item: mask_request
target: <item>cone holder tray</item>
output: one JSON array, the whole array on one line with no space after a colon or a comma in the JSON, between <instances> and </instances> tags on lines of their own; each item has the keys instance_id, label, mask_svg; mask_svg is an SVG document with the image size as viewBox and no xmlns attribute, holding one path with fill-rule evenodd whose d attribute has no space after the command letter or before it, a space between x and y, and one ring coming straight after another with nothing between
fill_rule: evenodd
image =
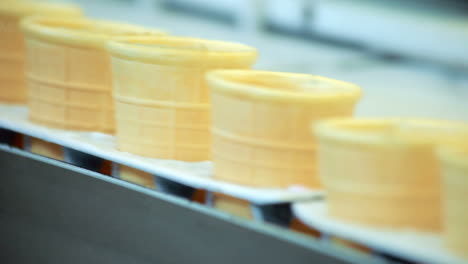
<instances>
[{"instance_id":1,"label":"cone holder tray","mask_svg":"<svg viewBox=\"0 0 468 264\"><path fill-rule=\"evenodd\" d=\"M408 229L386 229L370 227L365 226L332 219L327 214L327 205L325 201L314 201L310 202L299 202L293 204L292 209L295 216L308 226L322 232L322 240L330 242L331 237L338 237L362 245L371 249L371 254L390 256L397 259L413 263L438 264L468 264L468 259L462 259L456 256L443 247L443 243L441 234Z\"/></svg>"},{"instance_id":2,"label":"cone holder tray","mask_svg":"<svg viewBox=\"0 0 468 264\"><path fill-rule=\"evenodd\" d=\"M291 217L272 217L268 215L284 215L284 212L277 213L275 208L290 214L289 206L291 202L322 198L323 191L306 189L299 186L288 189L262 189L242 186L219 181L212 179L212 165L211 161L199 162L187 162L171 160L164 160L147 158L116 150L115 136L94 132L83 132L54 129L34 124L27 119L27 108L23 106L0 104L0 134L4 134L0 138L8 139L8 134L14 132L24 135L24 150L30 150L30 137L57 144L63 148L64 162L93 171L98 171L98 168L103 161L110 161L112 165L112 177L118 178L119 165L123 165L152 174L158 187L159 191L190 199L195 190L205 190L207 194L207 204L212 205L213 193L220 193L250 202L253 214L257 220L262 221L269 219L275 223L281 224Z\"/></svg>"}]
</instances>

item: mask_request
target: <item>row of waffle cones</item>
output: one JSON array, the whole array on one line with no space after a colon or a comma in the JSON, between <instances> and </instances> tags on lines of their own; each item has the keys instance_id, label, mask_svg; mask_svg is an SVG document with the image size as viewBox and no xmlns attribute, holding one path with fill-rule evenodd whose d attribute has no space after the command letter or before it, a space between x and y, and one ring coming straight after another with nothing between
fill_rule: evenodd
<instances>
[{"instance_id":1,"label":"row of waffle cones","mask_svg":"<svg viewBox=\"0 0 468 264\"><path fill-rule=\"evenodd\" d=\"M294 185L326 189L330 215L340 219L379 227L408 228L444 232L447 246L458 253L468 255L468 148L468 130L466 124L446 121L407 119L382 119L374 120L352 119L354 109L361 96L361 89L352 84L312 75L249 70L257 58L257 49L242 44L191 38L170 36L160 30L106 21L97 21L83 17L79 7L15 0L5 0L0 5L0 21L3 27L0 49L0 100L5 103L28 104L30 120L41 125L63 129L115 133L119 150L147 157L188 161L212 160L215 165L214 178L248 186L271 188L282 188Z\"/></svg>"}]
</instances>

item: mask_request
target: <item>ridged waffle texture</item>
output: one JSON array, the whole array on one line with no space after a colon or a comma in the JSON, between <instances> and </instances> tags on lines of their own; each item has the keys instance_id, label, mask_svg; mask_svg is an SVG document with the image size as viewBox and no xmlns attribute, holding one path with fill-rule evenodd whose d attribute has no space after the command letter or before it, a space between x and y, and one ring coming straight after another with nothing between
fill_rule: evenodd
<instances>
[{"instance_id":1,"label":"ridged waffle texture","mask_svg":"<svg viewBox=\"0 0 468 264\"><path fill-rule=\"evenodd\" d=\"M441 230L441 217L440 170L434 149L439 144L448 141L462 129L462 124L448 122L424 120L330 120L319 125L315 130L319 140L319 167L320 175L327 192L328 212L330 216L344 220L372 226L396 228L414 228L433 231Z\"/></svg>"},{"instance_id":2,"label":"ridged waffle texture","mask_svg":"<svg viewBox=\"0 0 468 264\"><path fill-rule=\"evenodd\" d=\"M23 17L31 15L44 15L61 17L62 16L80 16L81 12L79 8L74 6L51 4L41 4L25 1L19 1L5 0L0 3L0 34L1 38L0 45L0 102L13 103L26 103L27 99L27 91L24 74L25 61L24 38L20 28L20 22Z\"/></svg>"},{"instance_id":3,"label":"ridged waffle texture","mask_svg":"<svg viewBox=\"0 0 468 264\"><path fill-rule=\"evenodd\" d=\"M23 22L23 27L26 33L27 65L27 79L29 90L29 116L31 121L55 128L113 133L115 129L114 108L112 94L110 58L104 46L107 41L114 37L130 34L153 34L138 27L128 29L128 25L121 25L109 22L85 20L55 20L38 18Z\"/></svg>"},{"instance_id":4,"label":"ridged waffle texture","mask_svg":"<svg viewBox=\"0 0 468 264\"><path fill-rule=\"evenodd\" d=\"M360 89L356 86L328 79L306 75L252 71L215 71L207 77L212 90L213 120L213 157L216 179L256 187L287 187L293 185L301 185L318 189L321 185L316 175L316 142L310 132L309 125L325 118L351 116L360 95ZM317 86L325 86L325 91L319 92L315 90Z\"/></svg>"},{"instance_id":5,"label":"ridged waffle texture","mask_svg":"<svg viewBox=\"0 0 468 264\"><path fill-rule=\"evenodd\" d=\"M468 202L468 145L465 144L464 147L452 147L442 148L439 152L439 156L442 162L443 188L443 203L444 235L444 242L447 247L458 255L468 258L468 210L467 206Z\"/></svg>"},{"instance_id":6,"label":"ridged waffle texture","mask_svg":"<svg viewBox=\"0 0 468 264\"><path fill-rule=\"evenodd\" d=\"M120 42L116 42L109 46L112 55L113 75L115 94L118 146L120 150L148 157L189 161L210 160L211 135L209 129L211 123L209 97L209 92L204 80L205 72L211 69L220 68L249 68L256 58L256 53L254 49L240 44L234 44L187 38L177 38L173 37L156 39L152 38L135 38ZM210 51L217 48L218 52ZM237 49L242 50L237 55Z\"/></svg>"},{"instance_id":7,"label":"ridged waffle texture","mask_svg":"<svg viewBox=\"0 0 468 264\"><path fill-rule=\"evenodd\" d=\"M27 45L29 55L28 60L28 66L29 106L30 120L36 123L58 128L74 130L82 130L112 132L114 128L113 113L113 102L111 94L109 61L104 51L74 48L33 40L28 40Z\"/></svg>"},{"instance_id":8,"label":"ridged waffle texture","mask_svg":"<svg viewBox=\"0 0 468 264\"><path fill-rule=\"evenodd\" d=\"M0 41L0 101L10 103L26 103L27 94L24 82L24 45L22 35L18 29L19 19L15 18L0 16L0 22L4 29L2 32L2 41Z\"/></svg>"}]
</instances>

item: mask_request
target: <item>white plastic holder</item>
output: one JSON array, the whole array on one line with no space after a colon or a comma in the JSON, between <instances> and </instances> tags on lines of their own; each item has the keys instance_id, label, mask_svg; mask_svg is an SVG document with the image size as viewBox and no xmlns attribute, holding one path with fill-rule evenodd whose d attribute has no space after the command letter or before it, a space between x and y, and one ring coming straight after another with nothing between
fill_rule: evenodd
<instances>
[{"instance_id":1,"label":"white plastic holder","mask_svg":"<svg viewBox=\"0 0 468 264\"><path fill-rule=\"evenodd\" d=\"M211 161L199 162L187 162L172 160L165 160L146 158L117 150L115 138L110 135L93 132L82 132L54 129L38 125L30 122L27 117L27 108L22 106L0 105L0 128L26 135L26 150L30 150L29 136L56 144L64 148L65 161L78 166L94 170L98 167L99 163L105 160L112 162L112 177L118 178L118 166L124 165L153 175L160 191L182 197L187 198L192 196L194 191L200 189L210 193L219 193L250 202L253 214L258 221L269 222L286 225L291 217L289 206L291 202L304 201L323 197L323 190L313 190L295 186L288 188L268 189L243 186L217 180L212 178L213 165Z\"/></svg>"},{"instance_id":2,"label":"white plastic holder","mask_svg":"<svg viewBox=\"0 0 468 264\"><path fill-rule=\"evenodd\" d=\"M295 216L308 226L321 232L325 236L322 238L325 242L330 241L330 237L332 236L348 240L362 245L371 249L373 255L382 257L394 263L399 261L432 264L468 264L468 259L463 259L453 254L443 247L441 234L409 229L389 229L370 227L346 222L330 218L327 214L327 206L325 201L314 200L316 201L298 202L293 204L293 211Z\"/></svg>"}]
</instances>

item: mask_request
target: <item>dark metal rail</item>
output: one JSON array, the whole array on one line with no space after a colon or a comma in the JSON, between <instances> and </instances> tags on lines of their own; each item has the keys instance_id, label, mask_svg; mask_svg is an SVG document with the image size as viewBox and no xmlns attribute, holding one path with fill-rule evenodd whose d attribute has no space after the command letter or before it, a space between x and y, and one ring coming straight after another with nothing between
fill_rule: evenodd
<instances>
[{"instance_id":1,"label":"dark metal rail","mask_svg":"<svg viewBox=\"0 0 468 264\"><path fill-rule=\"evenodd\" d=\"M204 206L171 195L163 194L61 162L35 155L1 144L0 149L0 263L70 263L178 263L243 263L266 263L270 264L299 263L337 264L354 263L381 263L371 256L366 256L277 227L238 219Z\"/></svg>"}]
</instances>

